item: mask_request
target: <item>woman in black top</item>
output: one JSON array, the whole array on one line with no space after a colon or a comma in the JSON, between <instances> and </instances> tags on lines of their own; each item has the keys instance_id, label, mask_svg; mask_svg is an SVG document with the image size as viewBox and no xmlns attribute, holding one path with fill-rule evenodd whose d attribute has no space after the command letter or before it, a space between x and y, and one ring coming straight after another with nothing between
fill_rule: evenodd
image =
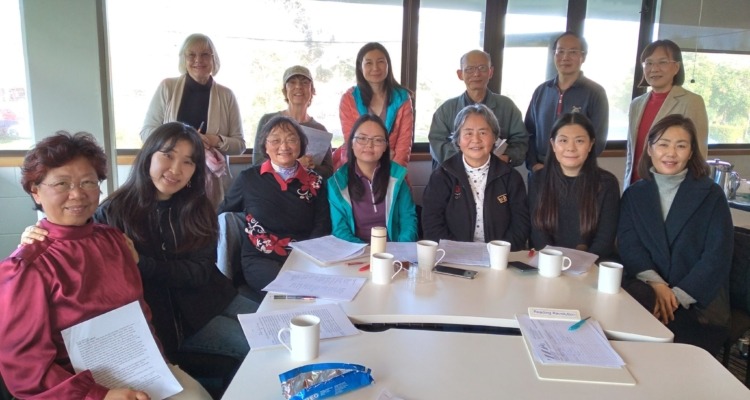
<instances>
[{"instance_id":1,"label":"woman in black top","mask_svg":"<svg viewBox=\"0 0 750 400\"><path fill-rule=\"evenodd\" d=\"M613 254L619 209L619 188L617 180L614 175L598 167L594 150L595 140L595 132L592 123L585 115L578 113L568 113L561 116L554 124L550 136L551 151L547 155L544 168L535 173L529 185L529 196L531 219L531 246L538 249L551 245L577 249L596 254L601 258L605 258Z\"/></svg>"}]
</instances>

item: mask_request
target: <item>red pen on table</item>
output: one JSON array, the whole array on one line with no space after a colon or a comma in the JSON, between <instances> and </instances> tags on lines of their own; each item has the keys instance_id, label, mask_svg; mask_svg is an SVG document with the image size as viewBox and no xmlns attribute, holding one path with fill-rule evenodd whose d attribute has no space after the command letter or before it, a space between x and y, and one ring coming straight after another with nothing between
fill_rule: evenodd
<instances>
[{"instance_id":1,"label":"red pen on table","mask_svg":"<svg viewBox=\"0 0 750 400\"><path fill-rule=\"evenodd\" d=\"M364 267L359 268L359 271L362 272L366 271L370 269L370 265L368 264L366 265L362 266Z\"/></svg>"},{"instance_id":2,"label":"red pen on table","mask_svg":"<svg viewBox=\"0 0 750 400\"><path fill-rule=\"evenodd\" d=\"M528 257L531 258L535 255L535 249L531 248L533 249L530 249L528 253Z\"/></svg>"},{"instance_id":3,"label":"red pen on table","mask_svg":"<svg viewBox=\"0 0 750 400\"><path fill-rule=\"evenodd\" d=\"M358 262L349 262L348 261L347 266L351 266L360 265L366 264L366 262L362 261Z\"/></svg>"}]
</instances>

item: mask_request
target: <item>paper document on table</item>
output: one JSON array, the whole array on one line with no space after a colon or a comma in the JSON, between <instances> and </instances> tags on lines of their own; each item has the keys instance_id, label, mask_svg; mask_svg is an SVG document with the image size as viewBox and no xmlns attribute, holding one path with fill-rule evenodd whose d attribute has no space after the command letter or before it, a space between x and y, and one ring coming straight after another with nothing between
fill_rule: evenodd
<instances>
[{"instance_id":1,"label":"paper document on table","mask_svg":"<svg viewBox=\"0 0 750 400\"><path fill-rule=\"evenodd\" d=\"M306 149L306 153L312 156L314 161L315 165L320 165L325 157L327 153L331 151L331 142L333 134L326 131L316 129L304 126L302 126L303 131L309 140Z\"/></svg>"},{"instance_id":2,"label":"paper document on table","mask_svg":"<svg viewBox=\"0 0 750 400\"><path fill-rule=\"evenodd\" d=\"M386 242L386 252L394 255L394 258L401 261L408 261L412 263L417 263L417 248L415 242Z\"/></svg>"},{"instance_id":3,"label":"paper document on table","mask_svg":"<svg viewBox=\"0 0 750 400\"><path fill-rule=\"evenodd\" d=\"M306 254L321 263L326 264L332 264L360 257L365 254L365 249L367 245L363 243L354 243L343 240L331 235L318 238L290 243L290 247Z\"/></svg>"},{"instance_id":4,"label":"paper document on table","mask_svg":"<svg viewBox=\"0 0 750 400\"><path fill-rule=\"evenodd\" d=\"M61 332L72 365L76 373L91 369L95 382L110 389L117 388L132 388L146 392L153 399L163 399L178 393L183 389L171 372L157 346L138 301L126 305L68 328Z\"/></svg>"},{"instance_id":5,"label":"paper document on table","mask_svg":"<svg viewBox=\"0 0 750 400\"><path fill-rule=\"evenodd\" d=\"M533 357L543 364L562 364L618 368L626 365L611 346L598 322L589 319L577 329L572 331L568 329L575 321L532 319L526 314L516 316L522 333L530 344Z\"/></svg>"},{"instance_id":6,"label":"paper document on table","mask_svg":"<svg viewBox=\"0 0 750 400\"><path fill-rule=\"evenodd\" d=\"M571 267L562 273L573 275L580 275L588 272L591 267L598 258L596 254L591 253L575 249L553 246L547 246L543 249L552 249L561 251L563 254L571 259ZM533 257L529 260L529 264L535 267L538 267L538 256L539 252L537 251Z\"/></svg>"},{"instance_id":7,"label":"paper document on table","mask_svg":"<svg viewBox=\"0 0 750 400\"><path fill-rule=\"evenodd\" d=\"M355 335L361 333L351 322L338 304L322 305L268 312L261 312L250 314L239 314L238 318L251 349L257 349L276 345L280 345L277 334L281 328L289 327L289 322L295 315L310 314L320 317L320 338L324 339L336 337Z\"/></svg>"},{"instance_id":8,"label":"paper document on table","mask_svg":"<svg viewBox=\"0 0 750 400\"><path fill-rule=\"evenodd\" d=\"M351 301L363 286L367 279L363 277L351 277L335 275L318 274L295 271L282 271L277 277L262 290L264 291L290 295L298 295L342 301Z\"/></svg>"},{"instance_id":9,"label":"paper document on table","mask_svg":"<svg viewBox=\"0 0 750 400\"><path fill-rule=\"evenodd\" d=\"M473 266L482 266L489 267L489 256L486 243L467 242L463 242L441 239L438 247L445 250L445 256L442 261L444 263L449 263Z\"/></svg>"}]
</instances>

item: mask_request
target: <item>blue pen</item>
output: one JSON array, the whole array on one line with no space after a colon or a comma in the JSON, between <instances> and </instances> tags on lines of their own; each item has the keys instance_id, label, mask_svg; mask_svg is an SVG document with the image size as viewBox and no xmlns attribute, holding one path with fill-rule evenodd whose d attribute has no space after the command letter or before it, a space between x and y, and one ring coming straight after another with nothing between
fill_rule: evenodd
<instances>
[{"instance_id":1,"label":"blue pen","mask_svg":"<svg viewBox=\"0 0 750 400\"><path fill-rule=\"evenodd\" d=\"M574 331L580 328L587 320L591 318L590 316L585 318L584 318L570 326L568 329L568 331Z\"/></svg>"}]
</instances>

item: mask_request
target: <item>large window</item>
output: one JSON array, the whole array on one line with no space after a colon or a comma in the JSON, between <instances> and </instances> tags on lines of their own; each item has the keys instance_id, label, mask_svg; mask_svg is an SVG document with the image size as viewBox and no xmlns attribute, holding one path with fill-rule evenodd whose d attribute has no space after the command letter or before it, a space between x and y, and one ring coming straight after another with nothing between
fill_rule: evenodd
<instances>
[{"instance_id":1,"label":"large window","mask_svg":"<svg viewBox=\"0 0 750 400\"><path fill-rule=\"evenodd\" d=\"M464 82L458 78L456 71L460 68L460 57L472 49L482 49L483 27L485 6L484 1L469 2L457 0L452 1L436 0L424 0L420 2L419 21L419 41L417 65L417 97L415 115L415 142L426 142L433 114L444 101L457 96L465 91Z\"/></svg>"},{"instance_id":2,"label":"large window","mask_svg":"<svg viewBox=\"0 0 750 400\"><path fill-rule=\"evenodd\" d=\"M0 37L2 37L2 44L3 54L2 59L3 71L0 75L0 150L27 150L33 142L33 136L30 126L29 111L26 87L25 56L24 55L19 4L18 0L0 0L0 14L2 18L0 25Z\"/></svg>"},{"instance_id":3,"label":"large window","mask_svg":"<svg viewBox=\"0 0 750 400\"><path fill-rule=\"evenodd\" d=\"M316 93L308 113L334 133L334 147L341 143L341 130L338 111L341 94L356 83L354 61L359 48L368 41L381 42L389 51L395 76L400 77L401 39L403 10L400 1L385 2L295 0L215 1L210 4L197 0L139 0L107 2L107 12L117 144L118 148L140 148L139 133L147 108L157 86L163 78L177 76L178 51L185 37L198 31L211 37L220 56L221 70L214 79L234 91L240 106L247 145L252 148L258 121L263 114L287 108L281 92L284 69L297 64L306 66L312 71Z\"/></svg>"},{"instance_id":4,"label":"large window","mask_svg":"<svg viewBox=\"0 0 750 400\"><path fill-rule=\"evenodd\" d=\"M582 68L586 76L603 86L607 94L609 105L609 119L608 140L627 140L629 105L632 99L634 68L637 55L637 39L639 35L641 0L623 0L615 2L608 0L588 0L584 34L589 46L589 52Z\"/></svg>"},{"instance_id":5,"label":"large window","mask_svg":"<svg viewBox=\"0 0 750 400\"><path fill-rule=\"evenodd\" d=\"M502 82L502 94L511 98L524 115L531 100L532 94L538 85L554 76L556 72L549 51L551 41L558 35L565 31L567 2L563 0L555 0L547 1L542 4L528 0L510 0L508 6L508 13L506 17L506 46L503 51ZM501 72L496 68L495 73Z\"/></svg>"}]
</instances>

